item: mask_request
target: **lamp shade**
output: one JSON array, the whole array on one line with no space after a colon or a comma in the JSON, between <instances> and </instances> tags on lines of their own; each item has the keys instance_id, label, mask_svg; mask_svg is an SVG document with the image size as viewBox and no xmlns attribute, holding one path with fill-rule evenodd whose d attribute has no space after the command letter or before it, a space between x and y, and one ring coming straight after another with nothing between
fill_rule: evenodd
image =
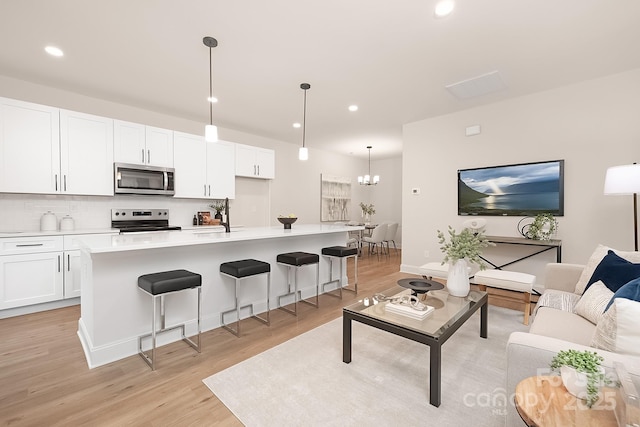
<instances>
[{"instance_id":1,"label":"lamp shade","mask_svg":"<svg viewBox=\"0 0 640 427\"><path fill-rule=\"evenodd\" d=\"M305 147L300 147L299 150L299 160L308 160L309 156L308 153L308 149Z\"/></svg>"},{"instance_id":2,"label":"lamp shade","mask_svg":"<svg viewBox=\"0 0 640 427\"><path fill-rule=\"evenodd\" d=\"M208 142L217 142L218 140L218 134L217 127L214 125L206 125L205 128L205 140Z\"/></svg>"},{"instance_id":3,"label":"lamp shade","mask_svg":"<svg viewBox=\"0 0 640 427\"><path fill-rule=\"evenodd\" d=\"M611 167L607 169L604 187L604 195L619 195L640 193L640 164L631 164Z\"/></svg>"}]
</instances>

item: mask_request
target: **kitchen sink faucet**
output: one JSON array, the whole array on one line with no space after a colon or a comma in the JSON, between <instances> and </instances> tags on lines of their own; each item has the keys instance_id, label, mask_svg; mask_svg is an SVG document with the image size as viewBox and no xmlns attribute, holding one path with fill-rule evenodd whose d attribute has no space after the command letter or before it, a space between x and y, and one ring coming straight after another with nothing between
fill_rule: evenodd
<instances>
[{"instance_id":1,"label":"kitchen sink faucet","mask_svg":"<svg viewBox=\"0 0 640 427\"><path fill-rule=\"evenodd\" d=\"M226 233L230 233L230 229L229 210L229 201L228 196L225 200L224 215L225 222L222 222L219 224L225 227L225 231Z\"/></svg>"}]
</instances>

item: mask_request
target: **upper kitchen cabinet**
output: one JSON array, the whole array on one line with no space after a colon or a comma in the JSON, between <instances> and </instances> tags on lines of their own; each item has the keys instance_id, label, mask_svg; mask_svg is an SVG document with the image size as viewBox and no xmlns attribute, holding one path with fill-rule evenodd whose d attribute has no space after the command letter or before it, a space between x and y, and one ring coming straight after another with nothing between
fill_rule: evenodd
<instances>
[{"instance_id":1,"label":"upper kitchen cabinet","mask_svg":"<svg viewBox=\"0 0 640 427\"><path fill-rule=\"evenodd\" d=\"M235 148L233 142L219 141L214 143L206 142L202 136L195 135L178 132L174 132L175 197L207 199L222 199L228 197L235 198Z\"/></svg>"},{"instance_id":2,"label":"upper kitchen cabinet","mask_svg":"<svg viewBox=\"0 0 640 427\"><path fill-rule=\"evenodd\" d=\"M60 179L59 109L0 97L0 192L31 193L54 193L59 191Z\"/></svg>"},{"instance_id":3,"label":"upper kitchen cabinet","mask_svg":"<svg viewBox=\"0 0 640 427\"><path fill-rule=\"evenodd\" d=\"M235 144L236 148L235 153L235 172L236 176L267 179L271 179L275 178L275 154L274 150L240 144Z\"/></svg>"},{"instance_id":4,"label":"upper kitchen cabinet","mask_svg":"<svg viewBox=\"0 0 640 427\"><path fill-rule=\"evenodd\" d=\"M65 194L84 195L103 195L110 196L114 195L113 176L113 119L64 110L60 110L60 167L61 173L60 192Z\"/></svg>"},{"instance_id":5,"label":"upper kitchen cabinet","mask_svg":"<svg viewBox=\"0 0 640 427\"><path fill-rule=\"evenodd\" d=\"M173 131L171 130L122 121L114 120L114 162L167 167L174 167L173 150L174 142Z\"/></svg>"}]
</instances>

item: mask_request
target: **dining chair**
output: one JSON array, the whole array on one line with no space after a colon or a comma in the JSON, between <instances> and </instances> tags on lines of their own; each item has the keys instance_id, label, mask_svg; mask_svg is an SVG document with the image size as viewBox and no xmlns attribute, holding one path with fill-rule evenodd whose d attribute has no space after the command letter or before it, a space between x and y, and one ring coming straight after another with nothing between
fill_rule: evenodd
<instances>
[{"instance_id":1,"label":"dining chair","mask_svg":"<svg viewBox=\"0 0 640 427\"><path fill-rule=\"evenodd\" d=\"M377 250L378 260L380 259L380 254L384 247L384 239L385 241L388 225L389 224L383 223L374 228L370 236L366 236L362 238L362 241L369 244L369 249L368 251L371 256L372 251L372 247L375 249L379 244L381 249Z\"/></svg>"},{"instance_id":2,"label":"dining chair","mask_svg":"<svg viewBox=\"0 0 640 427\"><path fill-rule=\"evenodd\" d=\"M387 252L390 253L389 242L393 242L396 255L398 251L395 241L395 239L397 232L399 224L397 222L393 222L388 224L388 227L384 241L384 243L386 243L387 248Z\"/></svg>"}]
</instances>

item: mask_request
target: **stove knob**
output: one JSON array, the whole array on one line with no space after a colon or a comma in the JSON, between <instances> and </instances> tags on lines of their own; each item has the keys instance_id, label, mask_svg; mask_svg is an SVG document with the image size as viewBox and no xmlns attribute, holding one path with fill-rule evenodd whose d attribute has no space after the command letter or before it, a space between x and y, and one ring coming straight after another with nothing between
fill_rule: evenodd
<instances>
[{"instance_id":1,"label":"stove knob","mask_svg":"<svg viewBox=\"0 0 640 427\"><path fill-rule=\"evenodd\" d=\"M115 216L119 216L121 214L119 212L115 212Z\"/></svg>"},{"instance_id":2,"label":"stove knob","mask_svg":"<svg viewBox=\"0 0 640 427\"><path fill-rule=\"evenodd\" d=\"M125 216L126 214L126 212L124 212L123 211L122 216Z\"/></svg>"}]
</instances>

